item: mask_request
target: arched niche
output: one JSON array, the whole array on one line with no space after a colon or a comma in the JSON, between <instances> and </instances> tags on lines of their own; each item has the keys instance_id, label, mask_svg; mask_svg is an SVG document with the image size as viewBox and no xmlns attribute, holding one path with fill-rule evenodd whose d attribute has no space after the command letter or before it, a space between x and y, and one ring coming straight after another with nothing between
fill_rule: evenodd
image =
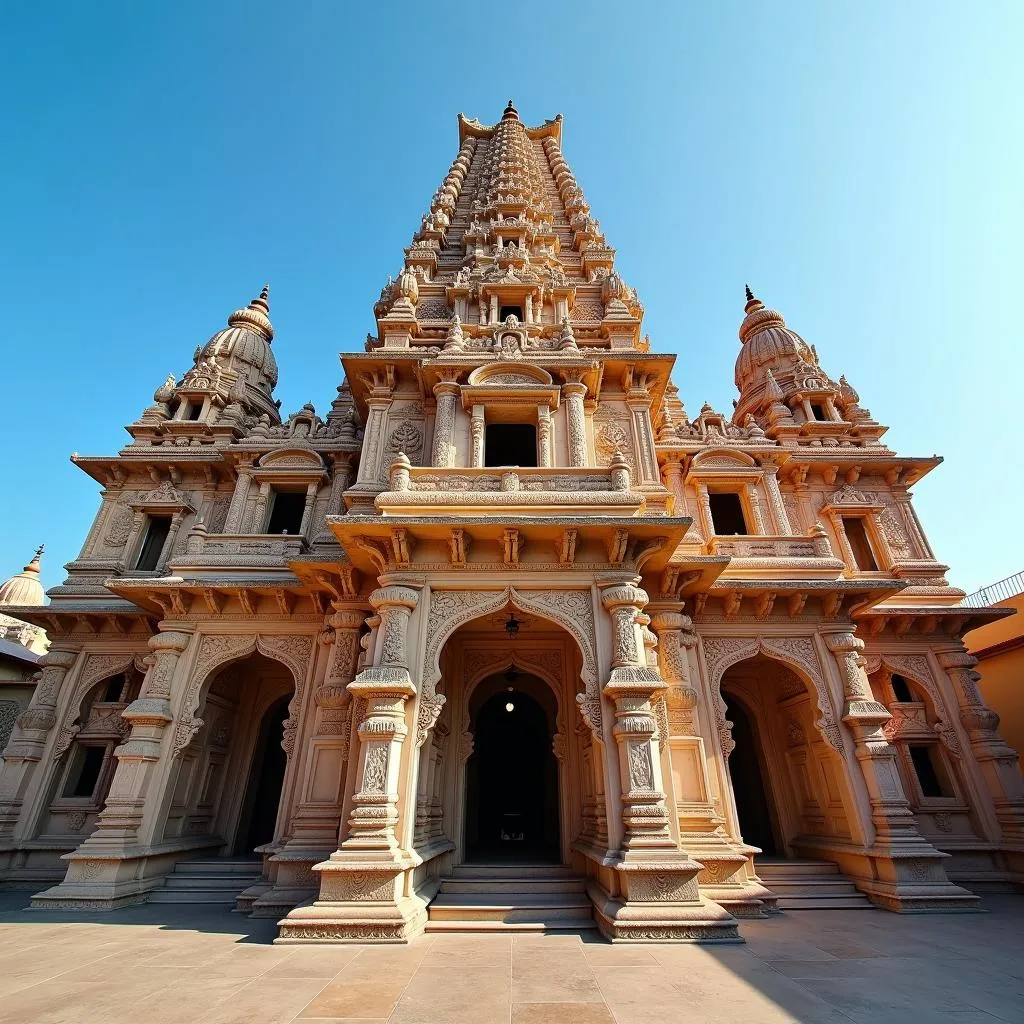
<instances>
[{"instance_id":1,"label":"arched niche","mask_svg":"<svg viewBox=\"0 0 1024 1024\"><path fill-rule=\"evenodd\" d=\"M417 743L422 744L436 721L446 697L435 690L441 678L440 655L445 643L461 626L510 606L550 621L566 630L574 639L580 651L582 662L580 674L585 690L576 697L581 714L597 740L601 741L601 702L596 659L596 634L593 604L590 591L549 590L531 591L507 587L499 591L431 591L427 621L427 639L423 661Z\"/></svg>"}]
</instances>

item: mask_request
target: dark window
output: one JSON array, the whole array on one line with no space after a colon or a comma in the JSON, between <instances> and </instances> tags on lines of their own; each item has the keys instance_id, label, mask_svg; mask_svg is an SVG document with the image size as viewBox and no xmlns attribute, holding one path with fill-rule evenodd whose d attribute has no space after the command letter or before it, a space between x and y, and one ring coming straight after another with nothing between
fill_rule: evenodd
<instances>
[{"instance_id":1,"label":"dark window","mask_svg":"<svg viewBox=\"0 0 1024 1024\"><path fill-rule=\"evenodd\" d=\"M194 421L199 420L203 407L203 403L188 403L186 411L186 419Z\"/></svg>"},{"instance_id":2,"label":"dark window","mask_svg":"<svg viewBox=\"0 0 1024 1024\"><path fill-rule=\"evenodd\" d=\"M932 744L909 744L908 748L923 797L945 797L951 795L947 788L943 783L935 758Z\"/></svg>"},{"instance_id":3,"label":"dark window","mask_svg":"<svg viewBox=\"0 0 1024 1024\"><path fill-rule=\"evenodd\" d=\"M106 683L102 700L106 702L120 702L124 688L125 680L124 674L119 674L109 679Z\"/></svg>"},{"instance_id":4,"label":"dark window","mask_svg":"<svg viewBox=\"0 0 1024 1024\"><path fill-rule=\"evenodd\" d=\"M817 403L811 403L811 408L814 419L821 421L827 421L829 418L823 406Z\"/></svg>"},{"instance_id":5,"label":"dark window","mask_svg":"<svg viewBox=\"0 0 1024 1024\"><path fill-rule=\"evenodd\" d=\"M747 535L749 531L745 519L742 502L739 494L734 492L711 492L709 496L711 515L715 534L720 536L729 535Z\"/></svg>"},{"instance_id":6,"label":"dark window","mask_svg":"<svg viewBox=\"0 0 1024 1024\"><path fill-rule=\"evenodd\" d=\"M536 427L531 424L513 424L497 423L487 425L485 437L485 466L492 467L512 466L519 467L537 467L537 448Z\"/></svg>"},{"instance_id":7,"label":"dark window","mask_svg":"<svg viewBox=\"0 0 1024 1024\"><path fill-rule=\"evenodd\" d=\"M505 305L500 307L499 316L499 321L503 323L509 316L515 316L519 321L523 322L523 314L522 307L517 305Z\"/></svg>"},{"instance_id":8,"label":"dark window","mask_svg":"<svg viewBox=\"0 0 1024 1024\"><path fill-rule=\"evenodd\" d=\"M106 748L101 746L78 746L75 750L71 767L63 793L64 797L91 797L95 790L103 764Z\"/></svg>"},{"instance_id":9,"label":"dark window","mask_svg":"<svg viewBox=\"0 0 1024 1024\"><path fill-rule=\"evenodd\" d=\"M300 533L305 506L305 494L298 492L274 492L273 503L270 518L266 530L267 534L285 534L296 535Z\"/></svg>"},{"instance_id":10,"label":"dark window","mask_svg":"<svg viewBox=\"0 0 1024 1024\"><path fill-rule=\"evenodd\" d=\"M169 414L170 418L174 418L179 408L180 403L176 399L169 404Z\"/></svg>"},{"instance_id":11,"label":"dark window","mask_svg":"<svg viewBox=\"0 0 1024 1024\"><path fill-rule=\"evenodd\" d=\"M842 517L842 523L853 554L856 567L863 571L877 571L878 567L873 554L863 517Z\"/></svg>"},{"instance_id":12,"label":"dark window","mask_svg":"<svg viewBox=\"0 0 1024 1024\"><path fill-rule=\"evenodd\" d=\"M913 702L915 699L905 678L897 674L893 674L891 678L891 683L895 697L898 702Z\"/></svg>"},{"instance_id":13,"label":"dark window","mask_svg":"<svg viewBox=\"0 0 1024 1024\"><path fill-rule=\"evenodd\" d=\"M151 571L157 568L162 550L169 533L171 521L170 517L150 515L145 536L136 565L136 569L144 571Z\"/></svg>"}]
</instances>

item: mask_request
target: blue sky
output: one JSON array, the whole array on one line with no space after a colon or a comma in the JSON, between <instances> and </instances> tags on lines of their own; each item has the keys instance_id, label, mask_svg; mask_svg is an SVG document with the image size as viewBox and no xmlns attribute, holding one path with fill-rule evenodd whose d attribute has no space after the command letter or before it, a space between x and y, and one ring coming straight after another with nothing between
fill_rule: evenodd
<instances>
[{"instance_id":1,"label":"blue sky","mask_svg":"<svg viewBox=\"0 0 1024 1024\"><path fill-rule=\"evenodd\" d=\"M0 167L0 301L5 439L0 451L0 576L18 570L38 543L46 542L45 584L62 582L62 564L76 556L98 502L98 487L68 462L69 453L113 453L168 372L183 373L194 351L269 279L284 412L310 400L324 410L341 378L337 352L359 349L372 323L372 304L457 152L456 112L494 122L510 95L529 124L563 112L565 154L646 310L653 345L679 354L674 378L692 415L705 400L728 411L745 281L811 343L832 375L846 374L902 453L947 458L915 491L920 516L953 581L969 590L1024 568L1021 531L1013 529L1024 501L1020 445L1024 65L1015 49L1024 34L1024 6L1018 2L675 4L353 4L314 2L45 3L10 0L0 7L3 157Z\"/></svg>"}]
</instances>

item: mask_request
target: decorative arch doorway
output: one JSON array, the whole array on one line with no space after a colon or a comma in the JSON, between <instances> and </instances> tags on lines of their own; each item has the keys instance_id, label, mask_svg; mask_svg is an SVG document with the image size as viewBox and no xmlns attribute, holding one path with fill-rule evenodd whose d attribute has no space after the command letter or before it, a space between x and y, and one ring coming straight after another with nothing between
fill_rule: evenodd
<instances>
[{"instance_id":1,"label":"decorative arch doorway","mask_svg":"<svg viewBox=\"0 0 1024 1024\"><path fill-rule=\"evenodd\" d=\"M828 844L855 842L856 818L843 759L819 725L823 717L815 689L789 666L760 652L727 668L719 684L727 721L731 723L728 766L740 834L746 843L760 848L765 856L792 857L821 856Z\"/></svg>"},{"instance_id":2,"label":"decorative arch doorway","mask_svg":"<svg viewBox=\"0 0 1024 1024\"><path fill-rule=\"evenodd\" d=\"M264 712L252 754L241 814L235 837L233 852L238 856L250 855L259 848L273 841L287 763L287 757L281 741L288 712L289 697L285 695L279 698Z\"/></svg>"},{"instance_id":3,"label":"decorative arch doorway","mask_svg":"<svg viewBox=\"0 0 1024 1024\"><path fill-rule=\"evenodd\" d=\"M534 675L523 675L512 666L505 673L487 678L474 688L469 702L473 748L465 769L464 846L467 861L561 862L558 764L553 749L558 706L548 685Z\"/></svg>"}]
</instances>

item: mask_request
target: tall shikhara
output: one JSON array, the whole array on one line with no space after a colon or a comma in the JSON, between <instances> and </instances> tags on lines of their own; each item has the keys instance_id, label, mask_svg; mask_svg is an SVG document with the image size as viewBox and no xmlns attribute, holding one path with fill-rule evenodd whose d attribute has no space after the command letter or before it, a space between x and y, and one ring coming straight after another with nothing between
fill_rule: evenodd
<instances>
[{"instance_id":1,"label":"tall shikhara","mask_svg":"<svg viewBox=\"0 0 1024 1024\"><path fill-rule=\"evenodd\" d=\"M49 605L16 611L52 636L32 705L17 721L0 776L0 878L41 885L34 905L100 907L229 893L243 910L282 918L280 941L404 941L424 930L596 927L616 941L737 940L738 919L811 900L844 907L868 900L893 910L973 908L977 899L962 884L1008 885L1024 875L1024 798L1017 761L980 696L962 633L999 612L962 606L927 542L908 489L940 460L897 455L845 376L834 381L807 342L747 289L735 375L739 396L732 416L705 406L690 420L670 377L675 357L650 350L638 296L616 273L614 256L561 152L562 118L527 128L510 103L494 127L459 117L459 153L374 309L377 328L361 351L342 354L345 377L323 418L311 404L281 420L268 289L230 316L181 377L164 381L118 455L74 458L104 489L100 511ZM229 855L258 857L243 883ZM762 850L791 863L758 862Z\"/></svg>"}]
</instances>

